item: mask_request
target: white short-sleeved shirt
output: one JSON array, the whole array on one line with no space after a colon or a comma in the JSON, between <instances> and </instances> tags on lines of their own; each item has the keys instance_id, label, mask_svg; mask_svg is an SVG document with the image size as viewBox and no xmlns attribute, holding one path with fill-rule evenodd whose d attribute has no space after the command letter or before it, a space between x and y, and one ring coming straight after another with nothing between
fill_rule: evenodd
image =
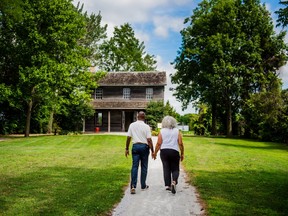
<instances>
[{"instance_id":1,"label":"white short-sleeved shirt","mask_svg":"<svg viewBox=\"0 0 288 216\"><path fill-rule=\"evenodd\" d=\"M135 122L131 123L128 129L127 136L133 137L132 138L132 142L133 144L138 143L143 143L148 144L147 141L148 138L151 138L151 131L149 125L147 125L144 121L138 120Z\"/></svg>"},{"instance_id":2,"label":"white short-sleeved shirt","mask_svg":"<svg viewBox=\"0 0 288 216\"><path fill-rule=\"evenodd\" d=\"M177 151L179 151L178 138L179 133L179 129L177 128L170 129L168 128L162 128L160 131L160 132L162 136L162 140L161 149L173 149Z\"/></svg>"}]
</instances>

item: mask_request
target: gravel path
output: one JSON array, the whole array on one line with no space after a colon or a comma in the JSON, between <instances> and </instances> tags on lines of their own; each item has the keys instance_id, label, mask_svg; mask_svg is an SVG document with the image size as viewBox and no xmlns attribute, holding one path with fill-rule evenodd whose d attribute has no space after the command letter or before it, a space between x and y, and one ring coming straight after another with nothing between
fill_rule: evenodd
<instances>
[{"instance_id":1,"label":"gravel path","mask_svg":"<svg viewBox=\"0 0 288 216\"><path fill-rule=\"evenodd\" d=\"M128 187L125 192L124 196L118 206L113 210L112 215L115 216L142 216L146 215L153 216L182 216L195 215L195 216L206 215L203 208L198 200L196 191L194 187L185 182L186 175L183 169L180 170L179 182L177 186L177 192L175 195L165 190L163 177L162 164L159 153L155 162L151 157L150 153L149 158L148 172L147 181L147 185L149 185L149 189L144 191L140 190L140 183L137 184L136 194L132 195L130 193L130 188ZM156 145L157 137L153 137L153 143ZM129 158L131 161L131 154Z\"/></svg>"}]
</instances>

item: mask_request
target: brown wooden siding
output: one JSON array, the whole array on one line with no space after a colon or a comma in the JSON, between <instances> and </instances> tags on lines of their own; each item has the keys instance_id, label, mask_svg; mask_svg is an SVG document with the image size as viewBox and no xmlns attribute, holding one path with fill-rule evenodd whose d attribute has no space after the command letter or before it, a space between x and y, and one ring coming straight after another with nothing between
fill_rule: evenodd
<instances>
[{"instance_id":1,"label":"brown wooden siding","mask_svg":"<svg viewBox=\"0 0 288 216\"><path fill-rule=\"evenodd\" d=\"M92 97L93 99L93 108L97 109L101 108L102 109L134 109L136 108L141 109L145 109L150 101L151 100L146 100L146 87L130 87L131 91L131 98L129 99L123 99L123 87L102 87L103 91L103 95L102 99L94 99L95 97L95 91ZM153 99L154 101L163 100L164 96L164 87L156 86L153 87Z\"/></svg>"}]
</instances>

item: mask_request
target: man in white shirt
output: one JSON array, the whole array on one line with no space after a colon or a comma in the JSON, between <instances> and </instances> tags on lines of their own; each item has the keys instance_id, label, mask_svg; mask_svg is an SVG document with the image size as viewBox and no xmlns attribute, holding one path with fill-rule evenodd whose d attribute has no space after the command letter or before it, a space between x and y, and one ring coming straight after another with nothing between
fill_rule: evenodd
<instances>
[{"instance_id":1,"label":"man in white shirt","mask_svg":"<svg viewBox=\"0 0 288 216\"><path fill-rule=\"evenodd\" d=\"M154 151L151 136L151 131L149 126L145 122L145 114L143 111L139 111L137 118L137 121L130 124L127 135L125 154L126 158L129 154L129 147L132 137L132 162L131 177L131 181L130 186L131 194L136 194L136 190L139 164L141 161L141 172L140 181L142 190L148 189L150 187L146 183L147 174L148 170L148 164L149 150L150 148L153 156Z\"/></svg>"}]
</instances>

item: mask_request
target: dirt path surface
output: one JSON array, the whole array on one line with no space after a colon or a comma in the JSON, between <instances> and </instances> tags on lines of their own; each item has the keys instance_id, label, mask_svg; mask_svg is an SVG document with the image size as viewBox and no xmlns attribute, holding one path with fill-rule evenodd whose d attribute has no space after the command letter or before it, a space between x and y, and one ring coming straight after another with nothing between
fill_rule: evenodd
<instances>
[{"instance_id":1,"label":"dirt path surface","mask_svg":"<svg viewBox=\"0 0 288 216\"><path fill-rule=\"evenodd\" d=\"M190 185L185 181L186 175L183 169L180 170L179 182L176 189L177 191L175 195L170 192L165 190L163 176L162 164L159 153L155 162L151 157L150 153L148 168L147 185L149 185L149 189L144 191L141 190L139 182L137 185L136 192L134 195L130 194L130 188L128 187L125 192L124 196L118 206L113 210L112 215L115 216L142 216L146 215L153 216L173 216L204 215L204 211L201 205L198 200L195 188ZM153 137L153 142L155 146L158 137ZM132 160L130 154L129 159Z\"/></svg>"}]
</instances>

